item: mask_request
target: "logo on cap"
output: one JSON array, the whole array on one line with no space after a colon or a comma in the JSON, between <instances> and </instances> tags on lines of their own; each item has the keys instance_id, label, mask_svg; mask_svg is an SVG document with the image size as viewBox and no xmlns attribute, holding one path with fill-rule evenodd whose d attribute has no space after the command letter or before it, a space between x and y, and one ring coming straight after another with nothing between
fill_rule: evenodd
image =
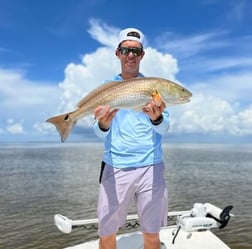
<instances>
[{"instance_id":1,"label":"logo on cap","mask_svg":"<svg viewBox=\"0 0 252 249\"><path fill-rule=\"evenodd\" d=\"M132 31L130 32L129 33L128 31L127 36L137 37L135 38L141 39L140 34L138 32Z\"/></svg>"}]
</instances>

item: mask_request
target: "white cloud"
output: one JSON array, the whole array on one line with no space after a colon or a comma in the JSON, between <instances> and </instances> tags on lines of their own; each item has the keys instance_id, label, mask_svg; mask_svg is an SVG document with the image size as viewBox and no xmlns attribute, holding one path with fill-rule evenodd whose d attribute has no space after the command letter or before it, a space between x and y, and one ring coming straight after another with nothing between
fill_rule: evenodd
<instances>
[{"instance_id":1,"label":"white cloud","mask_svg":"<svg viewBox=\"0 0 252 249\"><path fill-rule=\"evenodd\" d=\"M46 122L36 122L38 123L34 123L33 127L32 127L34 131L33 134L35 134L46 135L51 134L55 132L55 127L54 127L50 124Z\"/></svg>"},{"instance_id":2,"label":"white cloud","mask_svg":"<svg viewBox=\"0 0 252 249\"><path fill-rule=\"evenodd\" d=\"M38 108L38 106L43 109L43 105L47 106L46 105L53 100L57 99L57 93L59 92L57 88L52 86L49 82L34 82L26 79L26 75L22 72L17 71L13 70L6 70L0 68L0 84L1 90L0 94L1 100L1 107L7 108L9 110L16 110L16 112L21 111L22 113L26 111L25 107L26 108L32 108L30 107Z\"/></svg>"},{"instance_id":3,"label":"white cloud","mask_svg":"<svg viewBox=\"0 0 252 249\"><path fill-rule=\"evenodd\" d=\"M252 105L235 115L233 115L230 119L230 133L236 135L250 135L252 134L251 129L252 131Z\"/></svg>"},{"instance_id":4,"label":"white cloud","mask_svg":"<svg viewBox=\"0 0 252 249\"><path fill-rule=\"evenodd\" d=\"M6 130L11 134L23 134L25 133L24 128L22 123L18 123L16 122L12 119L8 119L7 122Z\"/></svg>"},{"instance_id":5,"label":"white cloud","mask_svg":"<svg viewBox=\"0 0 252 249\"><path fill-rule=\"evenodd\" d=\"M141 67L142 70L146 76L151 76L162 77L167 78L171 80L175 80L176 73L178 72L178 68L177 61L172 55L167 53L163 53L153 48L149 47L148 46L145 50L145 55L142 62Z\"/></svg>"},{"instance_id":6,"label":"white cloud","mask_svg":"<svg viewBox=\"0 0 252 249\"><path fill-rule=\"evenodd\" d=\"M192 98L190 103L184 105L183 108L181 105L179 112L176 112L176 107L174 111L171 106L171 109L170 107L172 126L172 132L178 132L201 133L205 134L209 133L224 132L226 129L226 124L228 117L233 115L234 111L228 102L213 96L209 96L201 94L194 94L193 98Z\"/></svg>"},{"instance_id":7,"label":"white cloud","mask_svg":"<svg viewBox=\"0 0 252 249\"><path fill-rule=\"evenodd\" d=\"M97 41L104 45L113 49L115 49L118 44L117 45L118 38L118 34L120 31L119 29L108 25L100 20L96 19L90 19L90 28L88 31L92 38Z\"/></svg>"},{"instance_id":8,"label":"white cloud","mask_svg":"<svg viewBox=\"0 0 252 249\"><path fill-rule=\"evenodd\" d=\"M158 47L163 50L172 52L172 53L181 58L191 57L200 53L215 49L218 49L230 46L230 42L228 39L224 39L225 35L230 32L224 31L219 32L211 32L193 35L186 37L182 37L176 34L172 33L164 33L160 36L158 38L156 42Z\"/></svg>"},{"instance_id":9,"label":"white cloud","mask_svg":"<svg viewBox=\"0 0 252 249\"><path fill-rule=\"evenodd\" d=\"M43 123L46 117L53 112L54 107L59 106L60 89L56 86L51 85L47 82L34 82L27 79L23 71L0 69L0 104L1 108L0 117L0 125L2 130L2 134L23 134L26 130L28 134L31 130L34 123L39 122Z\"/></svg>"},{"instance_id":10,"label":"white cloud","mask_svg":"<svg viewBox=\"0 0 252 249\"><path fill-rule=\"evenodd\" d=\"M215 77L208 80L206 79L202 79L202 82L195 82L191 87L192 91L197 93L201 93L207 96L210 96L225 100L230 103L235 111L238 104L242 109L244 105L248 105L251 103L252 81L252 72L245 72L243 73L236 73L224 75L218 75L218 77Z\"/></svg>"}]
</instances>

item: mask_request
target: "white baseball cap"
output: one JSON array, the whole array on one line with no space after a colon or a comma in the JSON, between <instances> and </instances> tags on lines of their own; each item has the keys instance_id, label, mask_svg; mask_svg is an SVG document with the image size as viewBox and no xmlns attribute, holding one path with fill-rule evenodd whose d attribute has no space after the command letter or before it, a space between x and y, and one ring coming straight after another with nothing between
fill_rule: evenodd
<instances>
[{"instance_id":1,"label":"white baseball cap","mask_svg":"<svg viewBox=\"0 0 252 249\"><path fill-rule=\"evenodd\" d=\"M119 39L118 44L119 44L124 41L129 40L133 40L138 42L142 44L143 44L144 37L143 33L139 30L135 28L127 28L123 30L119 33Z\"/></svg>"}]
</instances>

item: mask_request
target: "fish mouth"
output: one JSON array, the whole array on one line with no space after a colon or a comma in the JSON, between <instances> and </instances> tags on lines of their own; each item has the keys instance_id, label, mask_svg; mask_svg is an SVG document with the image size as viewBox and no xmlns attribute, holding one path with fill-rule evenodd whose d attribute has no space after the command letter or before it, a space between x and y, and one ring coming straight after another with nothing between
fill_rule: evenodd
<instances>
[{"instance_id":1,"label":"fish mouth","mask_svg":"<svg viewBox=\"0 0 252 249\"><path fill-rule=\"evenodd\" d=\"M189 96L185 96L178 98L183 101L184 100L189 100L191 96L192 95L187 95Z\"/></svg>"},{"instance_id":2,"label":"fish mouth","mask_svg":"<svg viewBox=\"0 0 252 249\"><path fill-rule=\"evenodd\" d=\"M190 99L191 95L189 96L180 97L180 101L185 102L183 101L187 102L191 100Z\"/></svg>"},{"instance_id":3,"label":"fish mouth","mask_svg":"<svg viewBox=\"0 0 252 249\"><path fill-rule=\"evenodd\" d=\"M185 103L190 102L190 97L192 96L182 96L184 97L179 97L177 101L178 104L182 104Z\"/></svg>"}]
</instances>

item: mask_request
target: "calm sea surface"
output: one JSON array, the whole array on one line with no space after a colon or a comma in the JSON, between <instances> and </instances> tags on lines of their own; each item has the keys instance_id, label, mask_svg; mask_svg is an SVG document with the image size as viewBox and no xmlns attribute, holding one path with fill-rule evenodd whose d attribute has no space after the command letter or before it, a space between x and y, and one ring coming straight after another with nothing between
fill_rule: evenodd
<instances>
[{"instance_id":1,"label":"calm sea surface","mask_svg":"<svg viewBox=\"0 0 252 249\"><path fill-rule=\"evenodd\" d=\"M99 169L103 147L101 143L66 144L0 144L0 249L59 249L97 238L96 231L91 231L80 228L74 229L71 234L61 234L53 224L53 214L60 213L72 219L96 218L96 202L97 198ZM252 249L252 145L183 145L165 144L163 147L167 182L169 193L169 205L170 211L191 209L194 202L209 202L222 208L228 205L235 206L232 212L236 215L231 218L230 222L224 230L213 230L221 239L233 249Z\"/></svg>"}]
</instances>

